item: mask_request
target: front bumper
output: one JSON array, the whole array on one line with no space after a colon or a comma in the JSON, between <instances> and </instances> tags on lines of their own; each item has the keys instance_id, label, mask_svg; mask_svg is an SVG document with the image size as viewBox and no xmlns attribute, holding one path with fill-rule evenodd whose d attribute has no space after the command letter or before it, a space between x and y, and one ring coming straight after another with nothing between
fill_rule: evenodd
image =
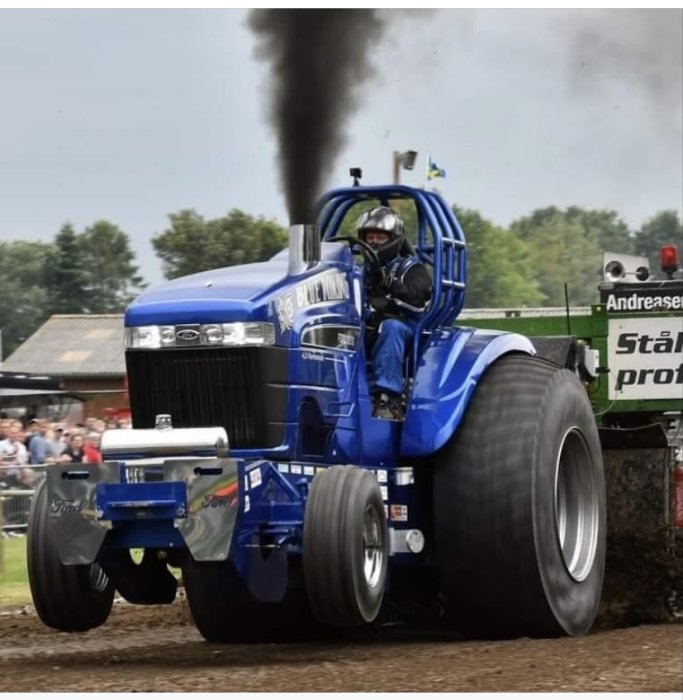
<instances>
[{"instance_id":1,"label":"front bumper","mask_svg":"<svg viewBox=\"0 0 683 700\"><path fill-rule=\"evenodd\" d=\"M86 564L94 562L107 534L120 547L186 547L197 561L222 561L229 556L240 501L238 477L240 462L231 458L208 459L189 459L165 460L156 470L157 481L128 482L132 469L139 476L140 468L117 462L105 462L99 465L79 464L65 468L60 465L47 471L48 509L51 530L62 564Z\"/></svg>"}]
</instances>

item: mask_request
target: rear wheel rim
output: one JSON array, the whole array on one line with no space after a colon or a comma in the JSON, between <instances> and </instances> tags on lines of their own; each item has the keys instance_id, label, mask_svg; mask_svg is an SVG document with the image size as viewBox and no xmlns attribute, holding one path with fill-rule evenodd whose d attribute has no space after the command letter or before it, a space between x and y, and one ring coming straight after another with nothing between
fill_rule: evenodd
<instances>
[{"instance_id":1,"label":"rear wheel rim","mask_svg":"<svg viewBox=\"0 0 683 700\"><path fill-rule=\"evenodd\" d=\"M384 544L384 530L381 516L376 507L369 505L364 513L363 532L363 572L366 583L369 588L375 587L380 580L384 564L385 549Z\"/></svg>"},{"instance_id":2,"label":"rear wheel rim","mask_svg":"<svg viewBox=\"0 0 683 700\"><path fill-rule=\"evenodd\" d=\"M580 582L587 578L593 567L597 550L598 537L600 524L599 517L600 512L595 470L595 466L583 434L576 426L566 432L562 440L555 467L555 497L554 502L555 530L563 561L568 573L575 581Z\"/></svg>"}]
</instances>

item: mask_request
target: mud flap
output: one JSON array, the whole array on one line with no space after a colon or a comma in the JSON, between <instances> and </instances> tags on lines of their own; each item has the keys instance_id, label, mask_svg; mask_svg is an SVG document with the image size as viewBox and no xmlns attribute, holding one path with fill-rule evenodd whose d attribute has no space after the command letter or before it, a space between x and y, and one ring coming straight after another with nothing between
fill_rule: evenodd
<instances>
[{"instance_id":1,"label":"mud flap","mask_svg":"<svg viewBox=\"0 0 683 700\"><path fill-rule=\"evenodd\" d=\"M164 481L185 482L187 492L187 517L177 519L175 523L195 561L225 561L229 555L238 511L239 499L238 464L237 460L225 458L213 460L183 460L165 461L163 468Z\"/></svg>"},{"instance_id":2,"label":"mud flap","mask_svg":"<svg viewBox=\"0 0 683 700\"><path fill-rule=\"evenodd\" d=\"M104 539L111 526L110 521L98 520L97 505L97 485L105 483L116 483L120 481L118 462L107 462L97 465L79 464L67 467L61 465L46 469L48 507L49 518L54 529L59 558L63 565L72 565L90 564L94 562Z\"/></svg>"},{"instance_id":3,"label":"mud flap","mask_svg":"<svg viewBox=\"0 0 683 700\"><path fill-rule=\"evenodd\" d=\"M55 528L60 562L65 565L89 564L94 562L107 534L113 526L110 519L101 519L105 512L128 512L130 517L118 518L119 522L136 523L136 511L147 511L156 506L168 507L167 499L156 503L154 497L155 482L144 483L146 497L138 503L132 500L113 504L108 498L108 491L120 496L119 489L107 489L107 485L121 485L119 462L106 462L98 465L79 464L68 467L55 467L47 470L47 483L49 516ZM238 511L238 461L226 458L213 460L169 460L163 463L164 497L168 496L168 485L174 483L185 484L187 508L183 517L176 518L173 522L196 561L222 561L228 558ZM137 483L125 485L130 494L134 494Z\"/></svg>"}]
</instances>

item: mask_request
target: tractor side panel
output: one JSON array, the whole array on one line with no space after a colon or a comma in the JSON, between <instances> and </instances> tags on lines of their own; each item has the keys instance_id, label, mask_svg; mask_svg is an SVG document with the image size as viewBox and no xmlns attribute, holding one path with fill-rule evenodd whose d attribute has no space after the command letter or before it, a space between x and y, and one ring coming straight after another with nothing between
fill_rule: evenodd
<instances>
[{"instance_id":1,"label":"tractor side panel","mask_svg":"<svg viewBox=\"0 0 683 700\"><path fill-rule=\"evenodd\" d=\"M434 453L445 444L457 428L460 422L480 377L490 364L503 355L514 352L520 352L535 356L535 349L528 339L517 334L455 327L433 333L424 351L416 373L413 391L402 432L401 456L410 458L426 456Z\"/></svg>"}]
</instances>

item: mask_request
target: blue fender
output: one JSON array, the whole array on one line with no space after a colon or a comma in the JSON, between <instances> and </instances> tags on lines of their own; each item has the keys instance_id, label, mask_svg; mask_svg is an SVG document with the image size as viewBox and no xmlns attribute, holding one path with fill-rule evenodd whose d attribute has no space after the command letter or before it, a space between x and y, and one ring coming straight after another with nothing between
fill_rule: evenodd
<instances>
[{"instance_id":1,"label":"blue fender","mask_svg":"<svg viewBox=\"0 0 683 700\"><path fill-rule=\"evenodd\" d=\"M526 337L517 334L461 327L454 327L434 331L423 353L416 372L412 396L406 414L401 441L401 456L411 458L427 456L434 453L444 445L456 430L480 378L489 365L503 355L513 352L520 352L532 355L536 354L534 347Z\"/></svg>"}]
</instances>

